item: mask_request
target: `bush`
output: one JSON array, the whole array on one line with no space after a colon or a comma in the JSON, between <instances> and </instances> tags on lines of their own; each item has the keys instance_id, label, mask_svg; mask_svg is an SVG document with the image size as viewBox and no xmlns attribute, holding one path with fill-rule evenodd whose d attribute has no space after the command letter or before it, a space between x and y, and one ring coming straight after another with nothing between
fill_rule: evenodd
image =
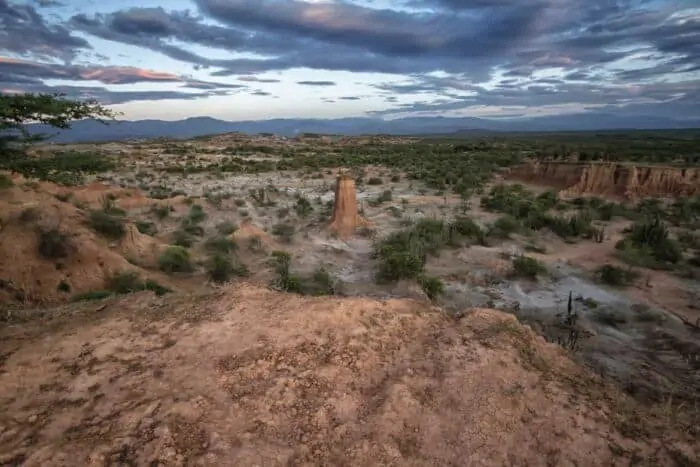
<instances>
[{"instance_id":1,"label":"bush","mask_svg":"<svg viewBox=\"0 0 700 467\"><path fill-rule=\"evenodd\" d=\"M225 235L230 235L234 233L238 228L238 226L234 223L230 221L224 221L216 225L216 229L220 234Z\"/></svg>"},{"instance_id":2,"label":"bush","mask_svg":"<svg viewBox=\"0 0 700 467\"><path fill-rule=\"evenodd\" d=\"M382 256L382 260L379 266L377 276L378 280L383 281L397 281L403 279L410 279L418 276L423 272L424 262L420 256L413 252L405 250L383 252Z\"/></svg>"},{"instance_id":3,"label":"bush","mask_svg":"<svg viewBox=\"0 0 700 467\"><path fill-rule=\"evenodd\" d=\"M539 261L531 257L520 255L512 260L513 274L514 277L520 277L535 280L537 276L545 272L546 272L546 267Z\"/></svg>"},{"instance_id":4,"label":"bush","mask_svg":"<svg viewBox=\"0 0 700 467\"><path fill-rule=\"evenodd\" d=\"M41 257L48 259L56 259L65 258L74 253L76 248L72 241L71 236L54 228L46 230L42 230L39 232L38 251Z\"/></svg>"},{"instance_id":5,"label":"bush","mask_svg":"<svg viewBox=\"0 0 700 467\"><path fill-rule=\"evenodd\" d=\"M182 247L187 248L191 247L194 242L192 236L183 230L179 230L172 233L172 244L178 246Z\"/></svg>"},{"instance_id":6,"label":"bush","mask_svg":"<svg viewBox=\"0 0 700 467\"><path fill-rule=\"evenodd\" d=\"M120 217L103 211L91 211L88 220L90 226L97 232L111 239L116 240L120 239L125 235L126 231L124 220Z\"/></svg>"},{"instance_id":7,"label":"bush","mask_svg":"<svg viewBox=\"0 0 700 467\"><path fill-rule=\"evenodd\" d=\"M14 186L14 183L12 179L8 176L4 174L0 174L0 189L6 189L10 188Z\"/></svg>"},{"instance_id":8,"label":"bush","mask_svg":"<svg viewBox=\"0 0 700 467\"><path fill-rule=\"evenodd\" d=\"M152 222L144 221L137 221L136 226L139 232L147 235L152 236L157 233L156 225Z\"/></svg>"},{"instance_id":9,"label":"bush","mask_svg":"<svg viewBox=\"0 0 700 467\"><path fill-rule=\"evenodd\" d=\"M207 217L206 213L201 205L193 204L190 209L188 217L189 221L194 224L201 222Z\"/></svg>"},{"instance_id":10,"label":"bush","mask_svg":"<svg viewBox=\"0 0 700 467\"><path fill-rule=\"evenodd\" d=\"M336 281L328 271L323 267L319 267L314 272L310 280L303 289L305 294L316 296L331 295L335 295L337 290Z\"/></svg>"},{"instance_id":11,"label":"bush","mask_svg":"<svg viewBox=\"0 0 700 467\"><path fill-rule=\"evenodd\" d=\"M184 218L181 223L181 229L190 235L197 236L203 236L205 232L204 228L191 220L190 218Z\"/></svg>"},{"instance_id":12,"label":"bush","mask_svg":"<svg viewBox=\"0 0 700 467\"><path fill-rule=\"evenodd\" d=\"M136 272L122 272L113 276L107 280L107 289L119 294L124 294L131 293L143 290L143 284L138 273Z\"/></svg>"},{"instance_id":13,"label":"bush","mask_svg":"<svg viewBox=\"0 0 700 467\"><path fill-rule=\"evenodd\" d=\"M620 252L621 258L630 263L648 267L662 266L668 263L675 264L682 260L682 250L677 241L669 237L669 230L659 217L636 222L630 229L626 238L619 242L616 247Z\"/></svg>"},{"instance_id":14,"label":"bush","mask_svg":"<svg viewBox=\"0 0 700 467\"><path fill-rule=\"evenodd\" d=\"M247 268L243 265L235 265L230 256L218 252L210 257L207 263L206 269L208 277L214 282L219 283L228 282L232 276L238 275L240 276L247 275Z\"/></svg>"},{"instance_id":15,"label":"bush","mask_svg":"<svg viewBox=\"0 0 700 467\"><path fill-rule=\"evenodd\" d=\"M436 300L438 296L444 293L444 284L440 278L421 275L418 279L419 284L424 292L430 300Z\"/></svg>"},{"instance_id":16,"label":"bush","mask_svg":"<svg viewBox=\"0 0 700 467\"><path fill-rule=\"evenodd\" d=\"M271 259L274 266L277 277L273 280L271 285L275 288L282 291L303 294L305 292L301 278L295 275L290 272L291 255L289 253L282 251L275 251L271 253Z\"/></svg>"},{"instance_id":17,"label":"bush","mask_svg":"<svg viewBox=\"0 0 700 467\"><path fill-rule=\"evenodd\" d=\"M153 280L142 281L138 272L130 271L116 274L107 280L107 290L116 294L125 294L148 290L153 292L159 296L172 292L172 290L159 284Z\"/></svg>"},{"instance_id":18,"label":"bush","mask_svg":"<svg viewBox=\"0 0 700 467\"><path fill-rule=\"evenodd\" d=\"M313 212L313 208L311 204L307 198L302 196L299 196L295 205L295 210L297 214L301 217L305 217L309 215Z\"/></svg>"},{"instance_id":19,"label":"bush","mask_svg":"<svg viewBox=\"0 0 700 467\"><path fill-rule=\"evenodd\" d=\"M287 243L291 243L293 239L295 232L295 227L290 224L280 223L273 225L273 226L271 231L273 235L277 236Z\"/></svg>"},{"instance_id":20,"label":"bush","mask_svg":"<svg viewBox=\"0 0 700 467\"><path fill-rule=\"evenodd\" d=\"M466 216L462 216L457 218L452 224L452 227L457 234L464 237L476 240L479 245L486 245L486 237L484 232L480 226L472 219Z\"/></svg>"},{"instance_id":21,"label":"bush","mask_svg":"<svg viewBox=\"0 0 700 467\"><path fill-rule=\"evenodd\" d=\"M74 302L85 301L101 300L112 296L114 294L110 291L106 290L96 290L94 291L90 291L74 295L70 300Z\"/></svg>"},{"instance_id":22,"label":"bush","mask_svg":"<svg viewBox=\"0 0 700 467\"><path fill-rule=\"evenodd\" d=\"M210 280L217 283L223 283L228 281L232 275L233 265L230 257L220 254L216 254L209 258L206 268L207 274Z\"/></svg>"},{"instance_id":23,"label":"bush","mask_svg":"<svg viewBox=\"0 0 700 467\"><path fill-rule=\"evenodd\" d=\"M151 210L155 215L158 219L162 220L168 217L171 211L170 207L168 206L161 206L153 205L151 209Z\"/></svg>"},{"instance_id":24,"label":"bush","mask_svg":"<svg viewBox=\"0 0 700 467\"><path fill-rule=\"evenodd\" d=\"M382 185L383 183L383 182L382 178L378 177L372 177L368 179L367 184L370 185Z\"/></svg>"},{"instance_id":25,"label":"bush","mask_svg":"<svg viewBox=\"0 0 700 467\"><path fill-rule=\"evenodd\" d=\"M160 256L158 259L159 268L166 273L183 272L190 272L194 270L190 260L189 252L184 248L180 246L169 246Z\"/></svg>"},{"instance_id":26,"label":"bush","mask_svg":"<svg viewBox=\"0 0 700 467\"><path fill-rule=\"evenodd\" d=\"M491 234L500 237L504 238L508 238L511 234L516 232L520 229L520 224L517 219L509 215L506 215L496 220L493 225L490 231Z\"/></svg>"},{"instance_id":27,"label":"bush","mask_svg":"<svg viewBox=\"0 0 700 467\"><path fill-rule=\"evenodd\" d=\"M235 252L238 248L238 246L234 240L228 237L222 236L218 236L207 239L204 245L209 252L227 254Z\"/></svg>"},{"instance_id":28,"label":"bush","mask_svg":"<svg viewBox=\"0 0 700 467\"><path fill-rule=\"evenodd\" d=\"M601 282L612 286L621 287L631 285L637 278L640 275L631 269L623 269L610 264L605 264L596 270L595 275Z\"/></svg>"}]
</instances>

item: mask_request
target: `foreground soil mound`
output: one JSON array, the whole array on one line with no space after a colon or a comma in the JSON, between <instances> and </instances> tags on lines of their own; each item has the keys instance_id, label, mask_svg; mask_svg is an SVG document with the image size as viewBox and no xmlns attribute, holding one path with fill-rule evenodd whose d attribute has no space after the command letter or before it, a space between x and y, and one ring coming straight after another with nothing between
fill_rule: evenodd
<instances>
[{"instance_id":1,"label":"foreground soil mound","mask_svg":"<svg viewBox=\"0 0 700 467\"><path fill-rule=\"evenodd\" d=\"M583 164L560 162L530 162L510 169L507 179L552 186L562 191L563 196L595 195L617 197L635 200L645 197L678 197L700 195L700 168L680 168L653 166L638 166L596 163L592 164Z\"/></svg>"},{"instance_id":2,"label":"foreground soil mound","mask_svg":"<svg viewBox=\"0 0 700 467\"><path fill-rule=\"evenodd\" d=\"M509 315L489 310L473 310L458 320L411 300L376 301L367 299L305 298L241 284L194 296L157 297L145 291L122 299L44 311L44 317L0 327L0 403L0 464L35 466L74 465L219 465L631 465L673 465L672 458L692 464L698 456L667 426L655 425L621 396L568 359L563 350L540 339Z\"/></svg>"}]
</instances>

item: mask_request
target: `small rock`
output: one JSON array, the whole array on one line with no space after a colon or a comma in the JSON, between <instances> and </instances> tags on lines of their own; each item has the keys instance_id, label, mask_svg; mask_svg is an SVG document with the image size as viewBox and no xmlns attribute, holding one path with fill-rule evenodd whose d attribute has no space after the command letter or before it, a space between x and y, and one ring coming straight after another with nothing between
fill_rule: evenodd
<instances>
[{"instance_id":1,"label":"small rock","mask_svg":"<svg viewBox=\"0 0 700 467\"><path fill-rule=\"evenodd\" d=\"M38 416L36 415L32 415L28 418L28 422L33 424L34 423L38 420Z\"/></svg>"}]
</instances>

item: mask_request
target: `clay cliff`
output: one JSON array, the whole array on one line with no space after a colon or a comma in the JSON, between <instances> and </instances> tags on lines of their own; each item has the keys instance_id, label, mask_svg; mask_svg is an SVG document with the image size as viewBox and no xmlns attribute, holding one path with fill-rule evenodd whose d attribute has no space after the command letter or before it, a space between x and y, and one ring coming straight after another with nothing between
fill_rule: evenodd
<instances>
[{"instance_id":1,"label":"clay cliff","mask_svg":"<svg viewBox=\"0 0 700 467\"><path fill-rule=\"evenodd\" d=\"M623 198L633 200L645 197L680 197L700 195L700 168L685 168L654 166L638 166L602 163L584 164L561 162L530 162L510 169L505 179L551 186L560 190L562 196L596 195Z\"/></svg>"}]
</instances>

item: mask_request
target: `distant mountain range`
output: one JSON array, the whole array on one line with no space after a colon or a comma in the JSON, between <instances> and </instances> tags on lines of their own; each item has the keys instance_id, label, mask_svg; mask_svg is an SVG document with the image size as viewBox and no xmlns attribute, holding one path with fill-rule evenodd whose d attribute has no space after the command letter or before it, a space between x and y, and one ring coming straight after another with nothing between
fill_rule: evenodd
<instances>
[{"instance_id":1,"label":"distant mountain range","mask_svg":"<svg viewBox=\"0 0 700 467\"><path fill-rule=\"evenodd\" d=\"M27 126L32 134L41 133L53 135L49 140L62 143L81 142L114 141L132 139L146 139L159 137L184 139L204 135L237 132L250 134L271 133L283 136L293 136L303 133L350 135L388 134L397 135L428 135L458 133L464 136L488 132L531 132L617 130L650 130L700 128L700 120L684 120L650 116L619 116L601 113L584 113L523 119L486 119L470 117L414 117L386 120L375 118L307 119L276 119L256 121L224 121L208 117L196 117L178 121L146 120L113 122L106 126L94 120L85 120L74 122L71 129L60 131L45 125L35 124Z\"/></svg>"}]
</instances>

